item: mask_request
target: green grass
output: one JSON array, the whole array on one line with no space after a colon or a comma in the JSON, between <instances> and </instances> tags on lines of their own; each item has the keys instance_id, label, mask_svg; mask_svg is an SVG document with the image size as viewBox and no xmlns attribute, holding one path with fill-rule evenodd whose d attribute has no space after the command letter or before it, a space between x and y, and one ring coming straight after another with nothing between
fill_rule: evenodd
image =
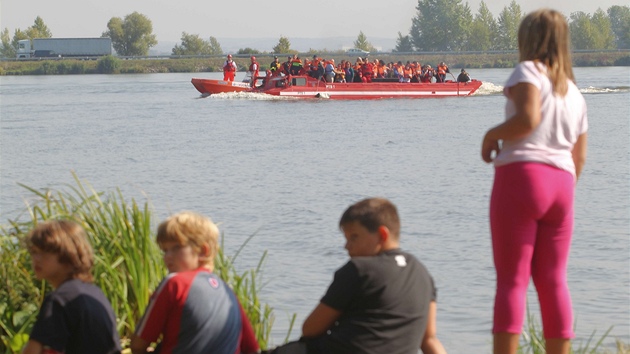
<instances>
[{"instance_id":1,"label":"green grass","mask_svg":"<svg viewBox=\"0 0 630 354\"><path fill-rule=\"evenodd\" d=\"M616 342L616 351L611 351L602 347L605 341L614 327L611 327L600 336L594 330L585 342L573 340L570 354L630 354L630 347L626 344L618 340ZM545 340L542 331L542 326L540 326L534 315L529 310L529 305L527 311L527 322L520 339L520 343L518 351L519 354L545 354Z\"/></svg>"},{"instance_id":2,"label":"green grass","mask_svg":"<svg viewBox=\"0 0 630 354\"><path fill-rule=\"evenodd\" d=\"M76 183L62 190L40 190L22 185L36 200L27 206L24 213L0 227L0 324L0 353L18 353L27 340L40 304L50 288L46 282L38 281L33 274L29 255L22 241L33 226L43 221L51 219L71 219L83 226L87 233L94 250L95 262L93 269L95 284L101 288L111 303L117 318L117 323L122 342L125 347L148 303L150 294L167 273L156 243L151 210L147 202L140 204L134 200L126 201L120 191L106 194L95 190L74 176ZM228 257L220 249L216 258L215 271L233 288L253 326L261 348L267 348L274 317L273 309L259 298L262 267L266 253L262 255L259 264L255 269L239 272L233 264L240 250L232 257Z\"/></svg>"}]
</instances>

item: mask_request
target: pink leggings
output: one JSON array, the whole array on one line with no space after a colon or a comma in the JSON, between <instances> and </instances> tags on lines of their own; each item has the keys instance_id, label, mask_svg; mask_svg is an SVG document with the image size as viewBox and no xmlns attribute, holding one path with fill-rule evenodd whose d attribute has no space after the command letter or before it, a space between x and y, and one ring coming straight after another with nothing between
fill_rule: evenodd
<instances>
[{"instance_id":1,"label":"pink leggings","mask_svg":"<svg viewBox=\"0 0 630 354\"><path fill-rule=\"evenodd\" d=\"M527 287L531 275L538 294L545 338L570 338L574 337L571 301L566 276L566 271L573 226L573 202L575 181L571 173L556 168L546 164L525 162L496 167L490 206L490 219L494 260L497 278L497 286L495 300L493 333L521 333L525 312Z\"/></svg>"}]
</instances>

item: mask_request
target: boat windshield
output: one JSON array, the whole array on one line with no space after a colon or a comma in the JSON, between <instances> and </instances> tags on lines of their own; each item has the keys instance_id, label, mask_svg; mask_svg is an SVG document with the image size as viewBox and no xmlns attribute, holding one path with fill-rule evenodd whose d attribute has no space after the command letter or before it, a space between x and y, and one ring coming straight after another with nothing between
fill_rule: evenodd
<instances>
[{"instance_id":1,"label":"boat windshield","mask_svg":"<svg viewBox=\"0 0 630 354\"><path fill-rule=\"evenodd\" d=\"M294 77L296 78L292 78L292 86L306 86L306 78L302 77Z\"/></svg>"}]
</instances>

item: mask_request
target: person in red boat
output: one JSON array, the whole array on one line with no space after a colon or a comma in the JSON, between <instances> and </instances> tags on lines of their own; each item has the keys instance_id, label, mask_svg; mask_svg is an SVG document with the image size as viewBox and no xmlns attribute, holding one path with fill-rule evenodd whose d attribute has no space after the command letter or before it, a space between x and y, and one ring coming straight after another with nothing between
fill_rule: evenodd
<instances>
[{"instance_id":1,"label":"person in red boat","mask_svg":"<svg viewBox=\"0 0 630 354\"><path fill-rule=\"evenodd\" d=\"M364 83L368 83L372 82L372 79L374 75L374 65L366 58L361 68L362 79Z\"/></svg>"},{"instance_id":2,"label":"person in red boat","mask_svg":"<svg viewBox=\"0 0 630 354\"><path fill-rule=\"evenodd\" d=\"M259 74L259 64L258 64L255 56L251 56L251 63L249 69L248 74L251 75L251 80L250 82L252 87L256 87L257 78Z\"/></svg>"},{"instance_id":3,"label":"person in red boat","mask_svg":"<svg viewBox=\"0 0 630 354\"><path fill-rule=\"evenodd\" d=\"M437 76L436 78L438 83L444 83L446 79L446 73L450 73L448 66L443 62L440 62L440 63L437 68Z\"/></svg>"},{"instance_id":4,"label":"person in red boat","mask_svg":"<svg viewBox=\"0 0 630 354\"><path fill-rule=\"evenodd\" d=\"M227 56L227 60L225 61L223 66L224 76L223 80L228 81L234 81L236 72L237 71L237 67L236 63L232 60L232 56L233 55L229 54Z\"/></svg>"}]
</instances>

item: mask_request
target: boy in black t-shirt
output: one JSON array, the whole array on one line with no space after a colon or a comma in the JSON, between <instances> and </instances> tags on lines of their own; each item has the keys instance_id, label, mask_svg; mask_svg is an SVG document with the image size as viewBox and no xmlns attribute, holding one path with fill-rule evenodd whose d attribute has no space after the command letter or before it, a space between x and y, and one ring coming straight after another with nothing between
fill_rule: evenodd
<instances>
[{"instance_id":1,"label":"boy in black t-shirt","mask_svg":"<svg viewBox=\"0 0 630 354\"><path fill-rule=\"evenodd\" d=\"M334 279L321 301L305 321L302 328L303 339L307 344L309 354L361 353L416 354L419 348L425 353L447 353L436 336L436 291L431 276L423 265L413 256L399 249L400 222L396 208L390 201L380 198L369 198L361 201L349 207L342 216L339 225L347 239L345 247L352 259L335 273Z\"/></svg>"},{"instance_id":2,"label":"boy in black t-shirt","mask_svg":"<svg viewBox=\"0 0 630 354\"><path fill-rule=\"evenodd\" d=\"M74 354L111 354L120 353L121 349L115 318L111 305L101 290L92 283L93 252L83 229L76 223L64 220L42 222L30 232L26 239L27 246L32 259L33 269L37 278L48 281L54 290L45 297L27 343L21 354L53 354L57 353Z\"/></svg>"}]
</instances>

